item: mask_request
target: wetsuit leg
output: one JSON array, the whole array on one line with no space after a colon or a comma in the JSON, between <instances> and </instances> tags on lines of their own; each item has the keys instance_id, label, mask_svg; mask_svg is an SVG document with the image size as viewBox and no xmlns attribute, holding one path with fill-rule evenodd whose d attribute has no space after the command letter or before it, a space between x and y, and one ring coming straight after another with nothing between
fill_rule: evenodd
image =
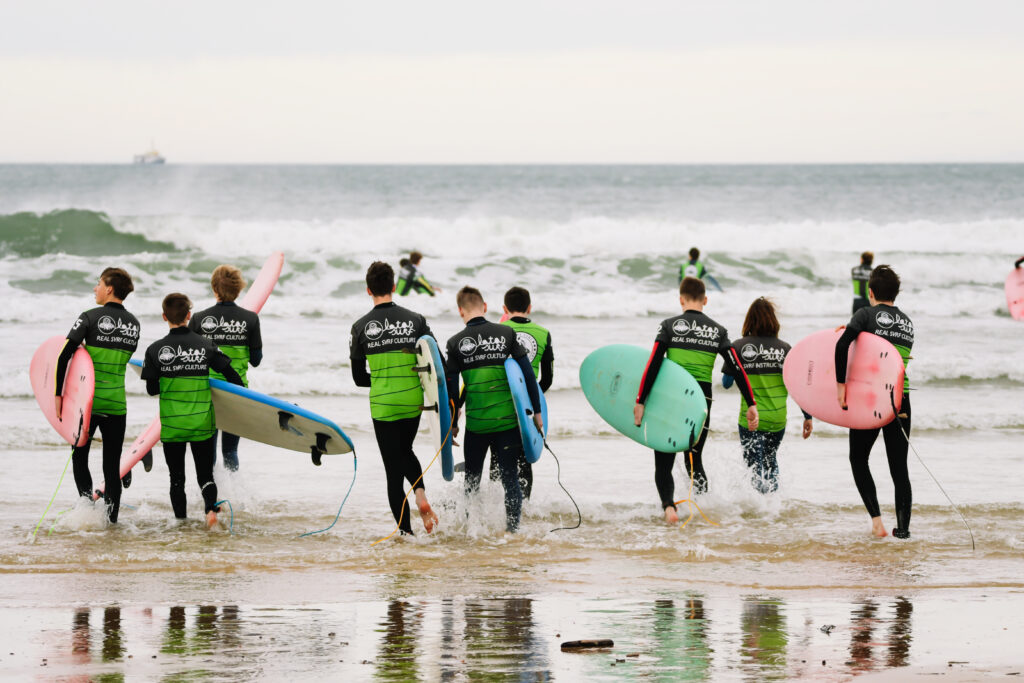
<instances>
[{"instance_id":1,"label":"wetsuit leg","mask_svg":"<svg viewBox=\"0 0 1024 683\"><path fill-rule=\"evenodd\" d=\"M501 477L505 495L506 525L506 531L514 533L518 530L520 524L523 495L520 484L518 463L523 456L523 450L521 436L518 428L492 434L491 449L492 458L498 461L501 472Z\"/></svg>"},{"instance_id":2,"label":"wetsuit leg","mask_svg":"<svg viewBox=\"0 0 1024 683\"><path fill-rule=\"evenodd\" d=\"M185 491L185 470L184 461L186 444L182 442L163 442L163 449L170 476L170 498L175 517L183 520L186 516L186 509L187 499Z\"/></svg>"},{"instance_id":3,"label":"wetsuit leg","mask_svg":"<svg viewBox=\"0 0 1024 683\"><path fill-rule=\"evenodd\" d=\"M697 442L692 449L692 470L691 466L691 459L688 454L684 454L684 464L688 474L694 479L694 494L702 494L707 492L709 487L707 476L703 467L702 454L709 430L711 406L711 382L699 382L707 400L708 416Z\"/></svg>"},{"instance_id":4,"label":"wetsuit leg","mask_svg":"<svg viewBox=\"0 0 1024 683\"><path fill-rule=\"evenodd\" d=\"M465 490L467 494L475 493L479 488L485 456L490 445L490 435L472 432L467 430L464 438L463 449L465 460Z\"/></svg>"},{"instance_id":5,"label":"wetsuit leg","mask_svg":"<svg viewBox=\"0 0 1024 683\"><path fill-rule=\"evenodd\" d=\"M124 439L126 424L126 415L105 416L99 427L103 438L102 449L103 453L104 495L109 522L113 523L117 522L122 489L122 482L120 478L120 460Z\"/></svg>"},{"instance_id":6,"label":"wetsuit leg","mask_svg":"<svg viewBox=\"0 0 1024 683\"><path fill-rule=\"evenodd\" d=\"M763 450L764 474L765 489L762 493L769 493L777 491L778 487L779 468L777 458L777 452L785 435L785 428L777 432L759 432L762 434Z\"/></svg>"},{"instance_id":7,"label":"wetsuit leg","mask_svg":"<svg viewBox=\"0 0 1024 683\"><path fill-rule=\"evenodd\" d=\"M205 441L190 442L197 479L204 501L204 512L219 511L217 486L213 477L213 468L216 452L216 434Z\"/></svg>"},{"instance_id":8,"label":"wetsuit leg","mask_svg":"<svg viewBox=\"0 0 1024 683\"><path fill-rule=\"evenodd\" d=\"M91 475L88 464L88 457L93 436L104 416L93 413L90 419L89 438L82 447L73 447L72 460L74 477L79 495L91 499L93 492Z\"/></svg>"},{"instance_id":9,"label":"wetsuit leg","mask_svg":"<svg viewBox=\"0 0 1024 683\"><path fill-rule=\"evenodd\" d=\"M739 439L745 464L750 471L752 486L760 492L764 494L764 442L757 431L752 431L738 424Z\"/></svg>"},{"instance_id":10,"label":"wetsuit leg","mask_svg":"<svg viewBox=\"0 0 1024 683\"><path fill-rule=\"evenodd\" d=\"M883 438L886 449L890 473L893 480L895 491L895 507L897 527L900 531L909 531L912 503L912 491L908 469L908 443L903 431L909 436L911 425L911 411L909 394L906 394L899 412L907 417L895 420L882 428Z\"/></svg>"},{"instance_id":11,"label":"wetsuit leg","mask_svg":"<svg viewBox=\"0 0 1024 683\"><path fill-rule=\"evenodd\" d=\"M672 471L677 454L654 451L655 463L655 481L659 497L661 502L662 510L668 507L675 507L674 502L674 479Z\"/></svg>"},{"instance_id":12,"label":"wetsuit leg","mask_svg":"<svg viewBox=\"0 0 1024 683\"><path fill-rule=\"evenodd\" d=\"M521 453L518 459L518 477L522 493L523 499L529 499L532 492L533 477L532 468L532 464L525 459L525 454L521 449Z\"/></svg>"},{"instance_id":13,"label":"wetsuit leg","mask_svg":"<svg viewBox=\"0 0 1024 683\"><path fill-rule=\"evenodd\" d=\"M388 500L394 517L402 533L412 534L410 513L403 481L408 477L411 484L422 473L418 460L412 450L412 445L418 429L419 417L400 420L390 421L373 420L374 429L385 470ZM423 487L422 479L416 486Z\"/></svg>"},{"instance_id":14,"label":"wetsuit leg","mask_svg":"<svg viewBox=\"0 0 1024 683\"><path fill-rule=\"evenodd\" d=\"M871 449L878 436L880 428L865 430L849 429L849 435L850 461L855 483L870 517L879 517L880 513L875 485L869 467L868 462Z\"/></svg>"},{"instance_id":15,"label":"wetsuit leg","mask_svg":"<svg viewBox=\"0 0 1024 683\"><path fill-rule=\"evenodd\" d=\"M231 471L237 471L239 466L238 457L238 447L240 440L240 436L223 432L221 438L223 461L225 468ZM214 460L216 463L216 453Z\"/></svg>"}]
</instances>

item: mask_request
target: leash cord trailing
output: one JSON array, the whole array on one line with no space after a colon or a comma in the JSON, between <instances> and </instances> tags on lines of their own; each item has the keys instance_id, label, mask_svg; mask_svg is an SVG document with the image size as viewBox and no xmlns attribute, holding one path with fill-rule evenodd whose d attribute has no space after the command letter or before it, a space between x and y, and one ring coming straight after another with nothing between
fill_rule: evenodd
<instances>
[{"instance_id":1,"label":"leash cord trailing","mask_svg":"<svg viewBox=\"0 0 1024 683\"><path fill-rule=\"evenodd\" d=\"M219 501L215 503L215 507L225 503L229 506L229 518L230 522L229 527L229 535L233 535L233 507L230 501L226 499Z\"/></svg>"},{"instance_id":2,"label":"leash cord trailing","mask_svg":"<svg viewBox=\"0 0 1024 683\"><path fill-rule=\"evenodd\" d=\"M693 518L695 514L694 509L698 512L705 521L714 526L720 526L719 524L709 519L693 498L694 477L693 470L693 457L691 449L688 454L690 464L689 473L689 493L687 498L674 502L675 506L683 503L687 503L689 507L690 513L686 521L680 524L679 528L682 529L686 527Z\"/></svg>"},{"instance_id":3,"label":"leash cord trailing","mask_svg":"<svg viewBox=\"0 0 1024 683\"><path fill-rule=\"evenodd\" d=\"M576 525L569 527L560 527L551 529L549 533L551 533L562 530L573 530L578 528L581 526L582 516L578 505L567 489L563 485L560 478L560 463L556 455L550 448L545 438L544 442L544 446L555 460L557 469L557 482L562 489L567 495L577 511L578 519Z\"/></svg>"},{"instance_id":4,"label":"leash cord trailing","mask_svg":"<svg viewBox=\"0 0 1024 683\"><path fill-rule=\"evenodd\" d=\"M901 432L920 463L925 470L945 497L954 511L958 514L969 534L971 539L972 551L976 549L975 539L972 530L963 514L955 504L949 495L938 480L925 463L912 443L899 418L899 411L896 409L893 390L890 388L890 399L896 421L900 428Z\"/></svg>"},{"instance_id":5,"label":"leash cord trailing","mask_svg":"<svg viewBox=\"0 0 1024 683\"><path fill-rule=\"evenodd\" d=\"M355 483L357 471L357 457L353 449L353 476L347 491L339 507L335 518L330 525L323 529L307 532L300 535L299 538L306 537L326 532L333 528L340 518L344 506L347 501Z\"/></svg>"},{"instance_id":6,"label":"leash cord trailing","mask_svg":"<svg viewBox=\"0 0 1024 683\"><path fill-rule=\"evenodd\" d=\"M74 451L72 450L68 457L56 488L53 493L49 502L31 534L30 535L33 543L35 541L38 530L52 505L61 486L69 465L70 465Z\"/></svg>"}]
</instances>

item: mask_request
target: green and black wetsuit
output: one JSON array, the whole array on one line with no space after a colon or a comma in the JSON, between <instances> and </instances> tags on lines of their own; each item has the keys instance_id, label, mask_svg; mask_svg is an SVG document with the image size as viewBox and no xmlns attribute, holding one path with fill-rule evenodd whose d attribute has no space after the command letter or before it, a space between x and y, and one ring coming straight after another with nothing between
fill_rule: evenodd
<instances>
[{"instance_id":1,"label":"green and black wetsuit","mask_svg":"<svg viewBox=\"0 0 1024 683\"><path fill-rule=\"evenodd\" d=\"M526 350L535 375L542 391L546 392L551 386L553 379L553 349L551 335L547 329L523 316L514 316L502 323L513 328L516 332L518 341Z\"/></svg>"},{"instance_id":2,"label":"green and black wetsuit","mask_svg":"<svg viewBox=\"0 0 1024 683\"><path fill-rule=\"evenodd\" d=\"M481 316L470 320L464 330L450 338L447 344L447 381L449 396L459 396L459 374L464 374L465 384L466 433L464 439L466 493L475 492L478 488L487 451L498 461L505 493L506 529L515 532L521 523L522 489L519 479L518 464L523 451L516 413L504 366L506 358L515 358L523 372L534 411L540 411L540 393L526 349L519 342L515 330L508 326L489 322Z\"/></svg>"},{"instance_id":3,"label":"green and black wetsuit","mask_svg":"<svg viewBox=\"0 0 1024 683\"><path fill-rule=\"evenodd\" d=\"M370 402L372 422L385 469L389 503L395 519L403 533L412 534L409 508L405 498L404 479L420 488L424 488L421 465L412 449L425 399L416 369L415 343L422 335L434 336L423 316L391 302L379 304L352 325L350 336L350 356L352 377L357 386L370 387Z\"/></svg>"},{"instance_id":4,"label":"green and black wetsuit","mask_svg":"<svg viewBox=\"0 0 1024 683\"><path fill-rule=\"evenodd\" d=\"M868 283L872 269L871 267L862 263L851 270L851 274L853 289L853 305L852 312L855 313L860 309L869 306L868 289Z\"/></svg>"},{"instance_id":5,"label":"green and black wetsuit","mask_svg":"<svg viewBox=\"0 0 1024 683\"><path fill-rule=\"evenodd\" d=\"M433 287L415 265L410 264L401 266L396 285L396 292L400 295L408 295L412 290L422 294L424 293L434 297L436 293Z\"/></svg>"},{"instance_id":6,"label":"green and black wetsuit","mask_svg":"<svg viewBox=\"0 0 1024 683\"><path fill-rule=\"evenodd\" d=\"M912 492L907 465L908 445L904 430L909 437L911 426L911 409L909 391L909 376L904 380L904 394L899 416L881 429L859 430L851 429L849 435L851 467L858 490L871 517L878 517L880 513L875 486L868 465L868 457L880 430L883 435L889 466L895 489L895 508L897 524L894 535L904 538L908 536L912 505ZM856 311L836 345L835 360L837 382L846 382L849 347L861 332L871 333L890 341L900 354L906 368L914 341L914 327L911 319L897 307L884 304L879 304Z\"/></svg>"},{"instance_id":7,"label":"green and black wetsuit","mask_svg":"<svg viewBox=\"0 0 1024 683\"><path fill-rule=\"evenodd\" d=\"M259 317L256 313L239 306L234 302L219 302L213 306L193 315L188 326L191 330L213 341L222 352L230 358L232 367L240 377L244 387L248 387L247 372L249 366L258 367L262 359L262 342ZM222 449L225 467L233 471L238 469L238 436L224 432L222 436ZM220 373L212 370L210 378L225 379Z\"/></svg>"},{"instance_id":8,"label":"green and black wetsuit","mask_svg":"<svg viewBox=\"0 0 1024 683\"><path fill-rule=\"evenodd\" d=\"M107 506L108 517L111 522L117 522L121 492L119 466L124 437L126 420L125 367L138 345L140 328L138 320L119 303L111 302L82 313L67 336L67 342L59 355L55 376L55 395L62 395L68 364L78 346L82 343L93 361L95 377L95 391L92 410L89 439L84 446L74 448L72 457L75 481L80 495L91 499L93 492L88 460L92 437L98 427L103 437L103 471L105 482L104 500Z\"/></svg>"},{"instance_id":9,"label":"green and black wetsuit","mask_svg":"<svg viewBox=\"0 0 1024 683\"><path fill-rule=\"evenodd\" d=\"M700 279L703 279L707 273L706 269L702 261L698 259L692 259L681 265L678 280L680 284L685 277L692 277Z\"/></svg>"},{"instance_id":10,"label":"green and black wetsuit","mask_svg":"<svg viewBox=\"0 0 1024 683\"><path fill-rule=\"evenodd\" d=\"M145 353L142 375L150 395L160 395L161 439L170 474L170 497L175 516L180 519L186 517L186 504L184 462L185 444L190 442L197 475L207 512L217 510L217 489L212 473L215 450L215 417L210 386L210 371L220 372L231 383L242 386L242 380L232 367L230 358L219 350L210 340L182 326L172 328L167 336L149 346Z\"/></svg>"},{"instance_id":11,"label":"green and black wetsuit","mask_svg":"<svg viewBox=\"0 0 1024 683\"><path fill-rule=\"evenodd\" d=\"M711 378L716 356L723 357L725 371L736 378L740 392L750 405L756 405L750 385L738 356L730 344L727 330L700 311L686 310L681 314L665 320L660 324L654 347L642 380L637 402L643 405L653 385L665 357L681 366L691 374L701 387L707 399L708 418L701 433L689 452L692 456L692 469L689 456L684 459L687 470L694 480L694 490L700 494L708 490L707 477L702 464L702 452L708 433L711 404ZM663 507L672 506L674 501L674 480L671 471L675 461L676 453L655 452L655 480Z\"/></svg>"}]
</instances>

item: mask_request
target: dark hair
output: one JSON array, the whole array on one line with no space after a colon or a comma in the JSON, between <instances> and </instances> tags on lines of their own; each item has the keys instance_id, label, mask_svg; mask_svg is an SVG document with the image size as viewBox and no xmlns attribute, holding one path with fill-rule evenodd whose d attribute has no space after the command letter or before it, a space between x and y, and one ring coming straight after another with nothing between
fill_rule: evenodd
<instances>
[{"instance_id":1,"label":"dark hair","mask_svg":"<svg viewBox=\"0 0 1024 683\"><path fill-rule=\"evenodd\" d=\"M418 265L422 259L423 254L417 251L411 251L409 258L410 262L414 265Z\"/></svg>"},{"instance_id":2,"label":"dark hair","mask_svg":"<svg viewBox=\"0 0 1024 683\"><path fill-rule=\"evenodd\" d=\"M125 270L120 268L109 267L102 271L100 278L105 285L112 287L114 296L123 301L134 289L132 278Z\"/></svg>"},{"instance_id":3,"label":"dark hair","mask_svg":"<svg viewBox=\"0 0 1024 683\"><path fill-rule=\"evenodd\" d=\"M375 261L369 266L365 278L367 286L373 296L385 296L392 293L395 287L394 272L390 265L381 261Z\"/></svg>"},{"instance_id":4,"label":"dark hair","mask_svg":"<svg viewBox=\"0 0 1024 683\"><path fill-rule=\"evenodd\" d=\"M873 252L869 251L864 251L861 256L861 260L863 265L869 266L872 264L874 256Z\"/></svg>"},{"instance_id":5,"label":"dark hair","mask_svg":"<svg viewBox=\"0 0 1024 683\"><path fill-rule=\"evenodd\" d=\"M186 295L181 293L171 293L166 296L162 303L163 314L171 324L178 325L184 323L190 310L192 309L192 303Z\"/></svg>"},{"instance_id":6,"label":"dark hair","mask_svg":"<svg viewBox=\"0 0 1024 683\"><path fill-rule=\"evenodd\" d=\"M692 277L685 277L681 282L679 290L680 295L689 300L697 301L703 298L706 294L706 289L702 280Z\"/></svg>"},{"instance_id":7,"label":"dark hair","mask_svg":"<svg viewBox=\"0 0 1024 683\"><path fill-rule=\"evenodd\" d=\"M748 309L741 332L744 337L750 336L761 337L778 337L780 325L776 315L774 303L764 297L754 300Z\"/></svg>"},{"instance_id":8,"label":"dark hair","mask_svg":"<svg viewBox=\"0 0 1024 683\"><path fill-rule=\"evenodd\" d=\"M400 259L399 264L401 267L405 267L411 265L411 264L408 258L402 258Z\"/></svg>"},{"instance_id":9,"label":"dark hair","mask_svg":"<svg viewBox=\"0 0 1024 683\"><path fill-rule=\"evenodd\" d=\"M868 286L877 301L894 301L900 290L900 277L887 265L880 265L872 271L869 279Z\"/></svg>"},{"instance_id":10,"label":"dark hair","mask_svg":"<svg viewBox=\"0 0 1024 683\"><path fill-rule=\"evenodd\" d=\"M465 286L458 291L456 299L458 308L463 309L481 306L485 303L480 291L473 287L469 286Z\"/></svg>"},{"instance_id":11,"label":"dark hair","mask_svg":"<svg viewBox=\"0 0 1024 683\"><path fill-rule=\"evenodd\" d=\"M699 258L700 254L700 250L695 247L693 247L689 250L689 254L690 258L695 260Z\"/></svg>"},{"instance_id":12,"label":"dark hair","mask_svg":"<svg viewBox=\"0 0 1024 683\"><path fill-rule=\"evenodd\" d=\"M504 294L504 306L511 312L526 312L531 304L531 299L529 291L522 287L514 286Z\"/></svg>"}]
</instances>

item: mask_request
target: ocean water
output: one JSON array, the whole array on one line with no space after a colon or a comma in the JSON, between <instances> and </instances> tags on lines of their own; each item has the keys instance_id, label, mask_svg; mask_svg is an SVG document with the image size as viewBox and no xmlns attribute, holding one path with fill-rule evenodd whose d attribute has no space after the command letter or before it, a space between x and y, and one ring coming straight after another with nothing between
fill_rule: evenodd
<instances>
[{"instance_id":1,"label":"ocean water","mask_svg":"<svg viewBox=\"0 0 1024 683\"><path fill-rule=\"evenodd\" d=\"M680 662L635 626L685 630L690 624L659 626L659 601L706 600L716 614L693 678L816 675L799 666L816 647L807 620L870 602L897 614L904 599L926 614L954 595L970 608L988 594L1021 605L1024 432L1024 326L1009 317L1001 285L1014 260L1024 254L1024 165L622 167L181 167L168 167L0 166L0 447L6 459L7 495L0 499L0 603L10 625L30 613L74 640L76 625L116 606L119 624L160 653L157 621L179 618L201 631L205 609L222 621L230 608L267 635L275 622L322 636L314 608L329 614L355 610L351 628L377 628L380 639L360 634L366 669L381 678L473 676L482 672L596 678L593 661L549 651L556 637L482 641L489 656L475 659L459 649L479 632L449 626L495 610L493 629L519 621L526 600L537 621L561 633L578 608L590 634L604 625L644 652L637 677L674 671ZM776 301L786 341L849 320L849 271L867 249L904 279L897 303L914 321L917 335L911 365L914 448L970 522L977 547L920 460L910 455L915 504L911 541L874 540L849 471L844 430L818 423L811 439L799 439L799 410L791 403L779 493L762 497L750 487L736 435L739 393L716 386L706 461L712 490L697 500L703 512L681 530L660 524L651 453L615 433L592 412L579 390L578 367L589 351L608 343L651 344L658 321L679 311L675 286L679 264L694 245L726 292L710 292L706 312L737 336L748 304L762 294ZM200 308L212 302L208 274L221 262L237 264L251 279L272 250L285 252L284 274L262 314L266 361L250 373L251 387L298 402L333 419L354 439L358 461L356 484L336 527L323 534L299 539L299 534L329 525L353 476L352 456L334 457L315 469L306 456L243 442L239 473L216 472L223 496L232 501L234 531L209 534L199 527L198 490L189 489L191 524L173 522L160 452L153 473L137 472L117 529L104 528L101 510L75 502L69 470L34 543L27 540L52 494L69 452L38 412L26 376L31 353L45 337L66 333L79 311L92 307L92 287L100 270L115 264L132 272L137 288L125 304L142 322L142 347L166 333L158 303L169 291L184 291ZM549 442L584 520L578 530L550 532L576 522L575 509L557 483L558 466L547 453L535 468L537 484L519 536L504 536L500 488L492 482L472 501L431 466L425 483L442 525L435 536L370 545L393 530L364 390L351 384L346 332L370 306L362 276L371 260L396 261L412 248L424 252L423 271L444 291L401 302L425 314L442 342L461 328L453 293L465 283L481 288L496 320L504 291L514 284L531 289L536 320L552 331L555 355ZM936 616L905 654L877 661L877 668L935 664L956 640ZM763 616L791 645L786 655L750 659L750 614ZM129 374L128 443L156 413L156 403ZM880 442L872 459L884 520L892 524L892 488ZM394 621L442 630L430 648L415 647ZM178 673L205 649L172 650L172 668L137 670L150 677ZM832 674L857 675L863 659L850 656ZM246 677L274 677L283 668L243 668ZM313 675L326 673L328 658L295 669ZM125 653L112 664L92 664L94 674L123 669ZM602 622L601 599L626 616ZM416 449L424 465L431 460L425 429ZM39 638L23 634L29 653L47 651ZM250 642L251 656L267 658L272 649ZM894 627L892 643L905 643L906 629ZM677 465L677 498L688 484Z\"/></svg>"}]
</instances>

